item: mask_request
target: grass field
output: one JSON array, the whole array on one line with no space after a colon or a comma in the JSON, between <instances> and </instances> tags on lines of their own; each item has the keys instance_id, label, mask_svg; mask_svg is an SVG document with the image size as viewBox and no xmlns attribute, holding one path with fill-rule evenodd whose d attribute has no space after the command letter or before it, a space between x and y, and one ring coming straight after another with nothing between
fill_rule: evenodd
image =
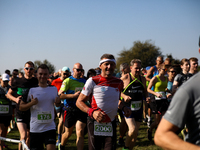
<instances>
[{"instance_id":1,"label":"grass field","mask_svg":"<svg viewBox=\"0 0 200 150\"><path fill-rule=\"evenodd\" d=\"M147 138L147 128L146 124L142 123L139 130L139 133L134 150L162 150L162 149L154 144L153 140L150 142ZM75 130L74 132L71 137L70 137L68 142L66 146L65 147L66 150L76 150L76 139ZM18 128L14 128L7 136L7 138L10 138L19 140L19 133L17 129ZM6 142L4 143L8 146L7 150L16 150L18 149L18 145L14 143ZM84 150L87 150L88 142L87 135L86 133L85 139ZM123 148L118 146L117 149L117 150L121 150ZM117 128L117 134L119 135L118 129L120 128L118 126Z\"/></svg>"}]
</instances>

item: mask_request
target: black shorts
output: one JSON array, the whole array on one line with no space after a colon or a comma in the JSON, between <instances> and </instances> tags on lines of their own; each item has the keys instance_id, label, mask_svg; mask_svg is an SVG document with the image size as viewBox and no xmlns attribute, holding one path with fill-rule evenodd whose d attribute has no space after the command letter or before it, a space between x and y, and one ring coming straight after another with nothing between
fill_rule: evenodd
<instances>
[{"instance_id":1,"label":"black shorts","mask_svg":"<svg viewBox=\"0 0 200 150\"><path fill-rule=\"evenodd\" d=\"M92 120L92 119L88 117L87 123L88 131L88 149L91 150L101 150L103 148L105 150L115 150L116 148L116 120L112 121L113 132L113 136L95 136L94 133L94 120Z\"/></svg>"},{"instance_id":2,"label":"black shorts","mask_svg":"<svg viewBox=\"0 0 200 150\"><path fill-rule=\"evenodd\" d=\"M134 120L138 122L142 122L143 118L143 107L140 108L140 109L136 111L132 111L131 115L128 117L125 116L125 118L134 118Z\"/></svg>"},{"instance_id":3,"label":"black shorts","mask_svg":"<svg viewBox=\"0 0 200 150\"><path fill-rule=\"evenodd\" d=\"M12 120L12 115L8 116L0 116L0 124L4 124L5 127L8 127L10 124L11 118Z\"/></svg>"},{"instance_id":4,"label":"black shorts","mask_svg":"<svg viewBox=\"0 0 200 150\"><path fill-rule=\"evenodd\" d=\"M150 105L151 109L153 114L159 114L166 111L168 108L169 104L167 100L165 99L161 99L163 100L156 100L151 102Z\"/></svg>"},{"instance_id":5,"label":"black shorts","mask_svg":"<svg viewBox=\"0 0 200 150\"><path fill-rule=\"evenodd\" d=\"M16 118L17 123L25 123L27 125L27 129L30 129L30 117L25 117L21 118L17 117Z\"/></svg>"},{"instance_id":6,"label":"black shorts","mask_svg":"<svg viewBox=\"0 0 200 150\"><path fill-rule=\"evenodd\" d=\"M48 130L50 131L46 131L41 133L32 133L31 131L30 136L30 149L33 150L40 150L44 149L43 144L48 145L48 144L52 144L55 145L56 143L56 130Z\"/></svg>"},{"instance_id":7,"label":"black shorts","mask_svg":"<svg viewBox=\"0 0 200 150\"><path fill-rule=\"evenodd\" d=\"M76 108L66 108L68 109L64 111L63 121L65 126L68 128L70 128L74 125L75 125L77 121L80 121L86 124L87 122L87 115L88 117L87 113L82 112L79 108L75 107Z\"/></svg>"}]
</instances>

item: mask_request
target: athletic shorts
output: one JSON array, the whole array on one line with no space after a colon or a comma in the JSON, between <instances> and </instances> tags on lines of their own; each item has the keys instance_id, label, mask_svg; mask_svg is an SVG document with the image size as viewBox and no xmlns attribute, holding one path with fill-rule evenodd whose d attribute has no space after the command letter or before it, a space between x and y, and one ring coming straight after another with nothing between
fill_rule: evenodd
<instances>
[{"instance_id":1,"label":"athletic shorts","mask_svg":"<svg viewBox=\"0 0 200 150\"><path fill-rule=\"evenodd\" d=\"M143 104L140 109L136 111L132 111L131 115L129 117L123 116L126 118L133 118L136 120L134 121L141 122L142 122L143 118Z\"/></svg>"},{"instance_id":2,"label":"athletic shorts","mask_svg":"<svg viewBox=\"0 0 200 150\"><path fill-rule=\"evenodd\" d=\"M80 121L86 124L87 122L87 115L88 117L87 113L82 112L79 108L75 107L76 108L66 108L68 109L64 111L63 121L65 126L68 128L70 128L74 125L75 125L77 121Z\"/></svg>"},{"instance_id":3,"label":"athletic shorts","mask_svg":"<svg viewBox=\"0 0 200 150\"><path fill-rule=\"evenodd\" d=\"M92 119L88 117L87 123L88 133L88 149L91 150L101 150L103 148L105 150L115 150L116 148L116 120L112 121L113 132L113 136L98 136L94 135L94 120L92 120Z\"/></svg>"},{"instance_id":4,"label":"athletic shorts","mask_svg":"<svg viewBox=\"0 0 200 150\"><path fill-rule=\"evenodd\" d=\"M153 114L159 114L166 111L168 108L169 104L167 100L165 99L161 100L156 100L151 102L150 105L151 109Z\"/></svg>"},{"instance_id":5,"label":"athletic shorts","mask_svg":"<svg viewBox=\"0 0 200 150\"><path fill-rule=\"evenodd\" d=\"M52 144L55 145L56 143L56 130L48 130L50 131L46 131L41 133L36 133L30 132L30 149L33 150L40 150L44 149L43 144L48 145L48 144Z\"/></svg>"},{"instance_id":6,"label":"athletic shorts","mask_svg":"<svg viewBox=\"0 0 200 150\"><path fill-rule=\"evenodd\" d=\"M11 119L12 121L12 116L11 115L9 116L0 116L0 124L4 124L5 127L8 127L10 124Z\"/></svg>"},{"instance_id":7,"label":"athletic shorts","mask_svg":"<svg viewBox=\"0 0 200 150\"><path fill-rule=\"evenodd\" d=\"M27 125L27 129L30 129L30 117L18 118L17 116L16 119L17 123L25 123Z\"/></svg>"}]
</instances>

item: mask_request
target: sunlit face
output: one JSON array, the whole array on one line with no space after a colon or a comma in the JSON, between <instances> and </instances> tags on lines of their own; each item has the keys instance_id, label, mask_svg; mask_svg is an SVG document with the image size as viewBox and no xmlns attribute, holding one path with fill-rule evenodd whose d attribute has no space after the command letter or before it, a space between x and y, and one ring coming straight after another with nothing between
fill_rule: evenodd
<instances>
[{"instance_id":1,"label":"sunlit face","mask_svg":"<svg viewBox=\"0 0 200 150\"><path fill-rule=\"evenodd\" d=\"M83 70L82 65L76 64L78 65L75 65L73 69L74 75L78 77L79 79L81 77Z\"/></svg>"},{"instance_id":2,"label":"sunlit face","mask_svg":"<svg viewBox=\"0 0 200 150\"><path fill-rule=\"evenodd\" d=\"M173 69L171 69L167 72L169 76L170 77L174 78L176 76L176 72L175 69L171 68Z\"/></svg>"},{"instance_id":3,"label":"sunlit face","mask_svg":"<svg viewBox=\"0 0 200 150\"><path fill-rule=\"evenodd\" d=\"M187 61L182 65L181 66L181 67L184 72L188 72L189 70L189 66L190 68L188 61Z\"/></svg>"},{"instance_id":4,"label":"sunlit face","mask_svg":"<svg viewBox=\"0 0 200 150\"><path fill-rule=\"evenodd\" d=\"M49 73L48 69L43 69L39 68L37 71L37 75L38 81L39 83L46 84L49 77Z\"/></svg>"},{"instance_id":5,"label":"sunlit face","mask_svg":"<svg viewBox=\"0 0 200 150\"><path fill-rule=\"evenodd\" d=\"M194 71L197 71L198 67L198 61L190 61L190 69Z\"/></svg>"},{"instance_id":6,"label":"sunlit face","mask_svg":"<svg viewBox=\"0 0 200 150\"><path fill-rule=\"evenodd\" d=\"M103 63L100 65L101 71L102 69L102 74L108 77L112 76L116 67L116 64L114 62L110 61L107 61Z\"/></svg>"},{"instance_id":7,"label":"sunlit face","mask_svg":"<svg viewBox=\"0 0 200 150\"><path fill-rule=\"evenodd\" d=\"M158 65L162 64L163 63L163 59L160 57L158 57L156 61Z\"/></svg>"},{"instance_id":8,"label":"sunlit face","mask_svg":"<svg viewBox=\"0 0 200 150\"><path fill-rule=\"evenodd\" d=\"M159 69L159 74L165 75L167 71L167 69L163 67L162 67L160 68Z\"/></svg>"},{"instance_id":9,"label":"sunlit face","mask_svg":"<svg viewBox=\"0 0 200 150\"><path fill-rule=\"evenodd\" d=\"M34 67L33 66L29 64L25 64L24 71L26 76L31 77L32 77L32 76L34 73Z\"/></svg>"},{"instance_id":10,"label":"sunlit face","mask_svg":"<svg viewBox=\"0 0 200 150\"><path fill-rule=\"evenodd\" d=\"M139 76L141 71L141 65L139 63L135 63L129 68L131 68L131 72L133 76Z\"/></svg>"}]
</instances>

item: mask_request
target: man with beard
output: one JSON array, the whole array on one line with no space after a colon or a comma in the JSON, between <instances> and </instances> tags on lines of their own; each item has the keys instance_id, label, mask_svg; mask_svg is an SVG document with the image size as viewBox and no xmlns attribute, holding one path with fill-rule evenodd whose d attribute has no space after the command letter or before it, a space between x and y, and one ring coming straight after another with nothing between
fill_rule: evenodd
<instances>
[{"instance_id":1,"label":"man with beard","mask_svg":"<svg viewBox=\"0 0 200 150\"><path fill-rule=\"evenodd\" d=\"M25 140L26 143L29 147L30 137L29 138L30 131L30 110L24 111L20 111L19 108L20 103L22 99L26 101L27 100L27 96L30 88L39 86L38 85L38 81L34 76L33 78L34 71L34 69L35 71L33 62L29 61L25 63L24 70L25 73L24 77L21 78L17 78L13 84L12 85L7 94L7 98L15 102L16 104L16 115L17 125L20 135L20 140ZM19 150L23 149L22 148L21 143L19 143ZM16 95L14 94L17 93Z\"/></svg>"}]
</instances>

